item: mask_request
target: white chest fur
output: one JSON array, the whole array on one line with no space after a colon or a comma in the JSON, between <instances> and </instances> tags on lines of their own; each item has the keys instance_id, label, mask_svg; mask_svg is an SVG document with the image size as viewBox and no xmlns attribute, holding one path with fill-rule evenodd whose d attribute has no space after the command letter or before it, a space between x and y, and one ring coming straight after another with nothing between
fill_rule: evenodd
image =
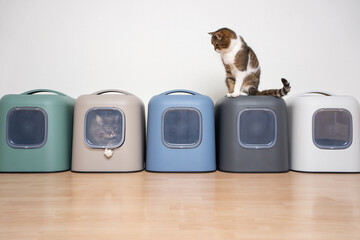
<instances>
[{"instance_id":1,"label":"white chest fur","mask_svg":"<svg viewBox=\"0 0 360 240\"><path fill-rule=\"evenodd\" d=\"M229 48L220 51L220 53L221 57L224 63L225 64L230 65L232 69L233 69L235 58L236 55L241 48L243 44L242 43L239 39L239 38L235 39L232 39L230 44Z\"/></svg>"},{"instance_id":2,"label":"white chest fur","mask_svg":"<svg viewBox=\"0 0 360 240\"><path fill-rule=\"evenodd\" d=\"M235 58L236 56L243 46L243 42L238 38L236 39L232 39L229 47L226 49L219 51L220 54L222 59L223 63L229 66L230 66L231 72L232 74L235 78L235 83L233 92L226 95L229 97L236 97L240 95L241 94L247 95L248 89L253 86L249 85L245 86L242 86L243 81L250 73L258 70L260 68L255 69L251 68L248 62L248 64L245 71L240 71L235 65Z\"/></svg>"}]
</instances>

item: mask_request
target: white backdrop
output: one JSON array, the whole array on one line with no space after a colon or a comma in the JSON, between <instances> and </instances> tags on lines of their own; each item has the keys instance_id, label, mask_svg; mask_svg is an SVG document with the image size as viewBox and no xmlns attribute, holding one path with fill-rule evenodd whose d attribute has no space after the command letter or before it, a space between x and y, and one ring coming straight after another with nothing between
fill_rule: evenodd
<instances>
[{"instance_id":1,"label":"white backdrop","mask_svg":"<svg viewBox=\"0 0 360 240\"><path fill-rule=\"evenodd\" d=\"M359 82L360 72L360 0L247 0L194 0L190 1L148 0L0 0L0 96L11 93L18 93L37 88L49 88L63 92L75 98L81 95L108 88L122 89L133 93L140 97L146 105L151 97L167 90L182 88L193 90L211 97L215 102L227 93L224 82L225 74L219 55L213 50L208 33L222 27L228 27L242 35L258 56L262 70L260 89L281 88L280 78L285 77L292 83L291 95L308 90L321 90L343 95L351 95L360 100Z\"/></svg>"}]
</instances>

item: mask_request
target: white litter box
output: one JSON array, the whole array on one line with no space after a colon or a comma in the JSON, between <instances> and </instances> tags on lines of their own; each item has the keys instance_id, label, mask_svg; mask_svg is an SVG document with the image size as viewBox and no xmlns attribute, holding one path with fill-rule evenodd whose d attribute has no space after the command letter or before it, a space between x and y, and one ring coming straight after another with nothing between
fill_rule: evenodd
<instances>
[{"instance_id":1,"label":"white litter box","mask_svg":"<svg viewBox=\"0 0 360 240\"><path fill-rule=\"evenodd\" d=\"M314 172L360 172L360 127L359 129L360 120L359 103L354 97L348 96L338 96L330 93L318 92L310 92L295 96L288 100L288 108L290 132L290 168L295 171Z\"/></svg>"}]
</instances>

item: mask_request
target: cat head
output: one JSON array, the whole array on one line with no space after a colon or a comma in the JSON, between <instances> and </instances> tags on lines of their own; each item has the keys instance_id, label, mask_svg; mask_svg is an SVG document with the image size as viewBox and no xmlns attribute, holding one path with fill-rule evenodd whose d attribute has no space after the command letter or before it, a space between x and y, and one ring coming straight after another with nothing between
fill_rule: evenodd
<instances>
[{"instance_id":1,"label":"cat head","mask_svg":"<svg viewBox=\"0 0 360 240\"><path fill-rule=\"evenodd\" d=\"M237 36L235 32L230 29L226 28L222 28L214 32L210 32L209 34L212 35L211 42L214 47L214 50L218 52L220 52L225 49L229 48L232 39L237 39Z\"/></svg>"},{"instance_id":2,"label":"cat head","mask_svg":"<svg viewBox=\"0 0 360 240\"><path fill-rule=\"evenodd\" d=\"M119 123L119 115L113 116L102 116L96 115L96 122L98 126L98 135L103 138L106 139L110 139L115 138L118 133L119 135L119 127L118 129Z\"/></svg>"}]
</instances>

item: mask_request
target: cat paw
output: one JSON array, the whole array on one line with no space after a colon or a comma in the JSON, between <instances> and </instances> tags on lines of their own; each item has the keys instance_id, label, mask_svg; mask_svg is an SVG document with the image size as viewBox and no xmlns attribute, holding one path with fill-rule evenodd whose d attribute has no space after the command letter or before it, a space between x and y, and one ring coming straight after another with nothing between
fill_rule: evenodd
<instances>
[{"instance_id":1,"label":"cat paw","mask_svg":"<svg viewBox=\"0 0 360 240\"><path fill-rule=\"evenodd\" d=\"M106 149L104 150L104 154L107 158L111 158L113 154L113 150L111 149Z\"/></svg>"},{"instance_id":2,"label":"cat paw","mask_svg":"<svg viewBox=\"0 0 360 240\"><path fill-rule=\"evenodd\" d=\"M234 93L229 93L228 92L227 97L233 97L234 98L239 96L240 95L240 91L239 93L237 92L232 92Z\"/></svg>"}]
</instances>

